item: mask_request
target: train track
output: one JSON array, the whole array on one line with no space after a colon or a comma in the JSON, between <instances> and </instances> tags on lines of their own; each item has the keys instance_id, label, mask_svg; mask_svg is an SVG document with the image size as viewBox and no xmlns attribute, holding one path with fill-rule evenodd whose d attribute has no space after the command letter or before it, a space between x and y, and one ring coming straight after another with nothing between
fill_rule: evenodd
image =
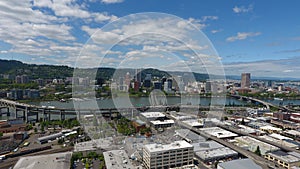
<instances>
[{"instance_id":1,"label":"train track","mask_svg":"<svg viewBox=\"0 0 300 169\"><path fill-rule=\"evenodd\" d=\"M72 151L73 149L73 147L65 147L67 148L53 149L47 150L31 153L24 155L22 155L18 157L9 158L5 160L0 163L0 169L9 169L9 168L14 166L16 164L20 157L32 156L37 155L41 155L57 153L62 152Z\"/></svg>"}]
</instances>

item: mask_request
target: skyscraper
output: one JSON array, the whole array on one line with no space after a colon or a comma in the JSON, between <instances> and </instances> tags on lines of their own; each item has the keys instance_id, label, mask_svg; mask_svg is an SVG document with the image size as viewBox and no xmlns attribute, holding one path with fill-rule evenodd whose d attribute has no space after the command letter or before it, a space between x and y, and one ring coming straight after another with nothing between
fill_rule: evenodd
<instances>
[{"instance_id":1,"label":"skyscraper","mask_svg":"<svg viewBox=\"0 0 300 169\"><path fill-rule=\"evenodd\" d=\"M250 88L250 73L242 73L241 78L241 88Z\"/></svg>"}]
</instances>

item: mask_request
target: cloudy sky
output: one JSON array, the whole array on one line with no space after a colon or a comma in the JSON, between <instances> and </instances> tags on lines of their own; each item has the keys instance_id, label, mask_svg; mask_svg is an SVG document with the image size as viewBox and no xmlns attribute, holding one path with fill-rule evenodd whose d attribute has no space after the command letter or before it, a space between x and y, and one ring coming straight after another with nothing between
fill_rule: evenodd
<instances>
[{"instance_id":1,"label":"cloudy sky","mask_svg":"<svg viewBox=\"0 0 300 169\"><path fill-rule=\"evenodd\" d=\"M300 13L299 9L300 1L292 0L287 3L283 1L275 0L271 3L267 1L247 1L193 0L189 1L171 0L162 1L156 0L83 0L79 1L73 0L9 0L0 2L0 58L19 60L28 63L64 65L75 66L76 60L80 54L82 59L89 60L92 54L83 52L88 49L93 50L94 43L88 42L89 38L97 32L93 40L102 45L119 43L107 52L112 56L106 58L101 65L106 66L130 65L129 61L136 63L143 61L142 65L150 62L151 54L157 56L148 67L171 69L175 67L179 70L183 61L188 62L183 65L187 68L196 67L198 63L191 52L181 52L187 50L185 48L202 51L215 48L216 52L198 52L206 56L219 54L217 60L221 61L227 75L238 75L243 72L250 72L253 76L286 77L300 78ZM183 19L175 21L169 18L147 17L131 26L129 21L118 28L113 28L102 29L103 26L121 19L125 16L143 12L158 12L170 14ZM171 35L166 37L146 36L147 42L143 41L139 36L126 39L122 38L137 32L145 32L156 29L162 35ZM190 24L203 32L198 39L188 32ZM159 62L159 58L163 59L168 65L153 64ZM184 39L184 42L176 43L174 39ZM206 42L201 44L196 40L203 40ZM176 55L172 58L169 53ZM102 51L103 46L97 48ZM202 60L203 64L210 64ZM158 40L164 39L159 44ZM173 37L173 42L169 38Z\"/></svg>"}]
</instances>

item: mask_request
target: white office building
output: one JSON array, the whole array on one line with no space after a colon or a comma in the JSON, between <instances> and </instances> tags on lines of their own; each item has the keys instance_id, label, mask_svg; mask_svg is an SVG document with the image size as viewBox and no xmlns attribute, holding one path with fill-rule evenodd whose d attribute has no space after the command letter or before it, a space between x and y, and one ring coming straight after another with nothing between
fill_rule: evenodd
<instances>
[{"instance_id":1,"label":"white office building","mask_svg":"<svg viewBox=\"0 0 300 169\"><path fill-rule=\"evenodd\" d=\"M144 146L143 153L143 163L145 168L148 169L169 168L181 167L184 166L193 164L193 160L194 154L192 145L185 141L176 141L172 143L164 145L153 143L155 144L149 144Z\"/></svg>"}]
</instances>

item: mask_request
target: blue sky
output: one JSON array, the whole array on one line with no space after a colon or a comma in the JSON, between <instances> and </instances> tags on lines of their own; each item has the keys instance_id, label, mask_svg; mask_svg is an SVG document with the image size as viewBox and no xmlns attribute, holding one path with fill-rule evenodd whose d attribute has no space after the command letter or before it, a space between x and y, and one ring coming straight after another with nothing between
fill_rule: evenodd
<instances>
[{"instance_id":1,"label":"blue sky","mask_svg":"<svg viewBox=\"0 0 300 169\"><path fill-rule=\"evenodd\" d=\"M288 2L276 0L272 1L261 0L249 1L241 0L237 1L205 0L191 0L187 1L177 0L168 0L164 1L154 0L84 0L80 1L70 0L12 0L0 2L0 58L20 60L27 63L46 64L60 64L74 66L77 57L89 38L97 29L110 22L130 14L145 12L160 12L174 15L184 19L196 25L209 39L218 53L227 75L238 75L243 72L250 72L253 76L287 77L300 78L300 70L299 66L300 60L300 13L299 9L300 1L292 0ZM120 54L128 56L128 52Z\"/></svg>"}]
</instances>

